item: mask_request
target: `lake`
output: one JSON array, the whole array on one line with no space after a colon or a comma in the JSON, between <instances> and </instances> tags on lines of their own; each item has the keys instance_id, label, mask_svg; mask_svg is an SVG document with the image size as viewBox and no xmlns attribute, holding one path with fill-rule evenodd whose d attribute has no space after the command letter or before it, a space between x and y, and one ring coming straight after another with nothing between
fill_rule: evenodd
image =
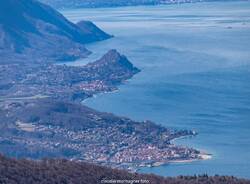
<instances>
[{"instance_id":1,"label":"lake","mask_svg":"<svg viewBox=\"0 0 250 184\"><path fill-rule=\"evenodd\" d=\"M88 58L71 63L73 65L80 65L97 59L110 49L114 48L128 57L130 61L142 71L124 84L119 87L119 91L99 95L87 100L83 103L97 110L109 112L141 121L147 119L174 129L187 129L194 130L199 133L197 137L178 139L173 143L193 147L205 151L213 155L211 160L198 161L190 163L179 163L150 168L143 168L139 172L157 174L167 176L202 174L206 173L210 175L218 174L223 175L232 175L240 177L250 178L250 2L243 1L226 2L192 3L176 5L124 7L114 8L82 9L74 9L61 11L65 16L74 22L84 19L92 21L109 33L116 36L106 41L87 45L87 48L94 53Z\"/></svg>"}]
</instances>

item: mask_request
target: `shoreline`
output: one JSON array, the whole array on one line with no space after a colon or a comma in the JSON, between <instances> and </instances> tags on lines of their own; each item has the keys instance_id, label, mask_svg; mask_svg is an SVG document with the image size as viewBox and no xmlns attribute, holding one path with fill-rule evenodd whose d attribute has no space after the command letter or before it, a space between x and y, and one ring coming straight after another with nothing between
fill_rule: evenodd
<instances>
[{"instance_id":1,"label":"shoreline","mask_svg":"<svg viewBox=\"0 0 250 184\"><path fill-rule=\"evenodd\" d=\"M202 158L197 160L208 160L213 158L212 154L213 156L213 154L207 152L206 150L198 149L200 152L199 156ZM175 142L177 140L185 139L186 138L190 138L197 135L199 133L194 132L197 134L188 136L182 136L175 138L170 141L170 143L176 145ZM176 144L179 146L183 146L183 144ZM193 161L186 160L186 162L191 162ZM198 159L194 159L194 161L196 160ZM184 160L183 162L185 162Z\"/></svg>"},{"instance_id":2,"label":"shoreline","mask_svg":"<svg viewBox=\"0 0 250 184\"><path fill-rule=\"evenodd\" d=\"M153 167L157 167L173 163L188 163L196 161L207 160L212 159L212 155L198 149L196 150L200 152L195 156L198 158L189 158L185 159L171 160L160 162L153 162L150 164L148 166ZM84 105L88 106L89 105L85 104L89 99L94 98L100 97L102 95L106 94L119 92L120 89L118 88L122 85L124 85L133 78L133 76L125 80L121 81L121 83L117 85L116 86L113 90L104 91L100 91L80 101L81 104ZM184 135L174 138L171 140L170 141L171 144L182 147L187 146L187 145L175 144L174 142L179 139L190 138L196 136L198 133L196 131L192 131L192 134L188 135ZM132 165L131 169L135 171L139 170L140 168L147 167L147 165L148 164L143 164L139 166L138 165L133 167ZM126 169L130 170L129 168Z\"/></svg>"},{"instance_id":3,"label":"shoreline","mask_svg":"<svg viewBox=\"0 0 250 184\"><path fill-rule=\"evenodd\" d=\"M207 151L196 149L201 153L197 154L197 157L199 158L185 159L171 160L164 162L157 162L157 161L150 164L144 164L137 166L128 167L126 170L128 170L132 172L136 172L140 170L142 169L140 168L153 167L157 167L175 163L189 163L197 161L203 161L212 159L212 154L205 152ZM86 101L92 98L96 98L102 95L110 93L114 93L119 92L119 87L116 87L118 88L111 91L104 91L96 94L92 94L94 95L87 98L82 101L81 102L82 105L86 105L87 107L87 104L85 104ZM193 131L193 135L183 135L179 137L177 137L171 140L170 143L177 146L186 146L188 145L178 144L176 145L174 142L179 139L190 138L196 136L198 133L195 131ZM124 85L124 83L122 83L119 85ZM129 79L125 81L126 83Z\"/></svg>"},{"instance_id":4,"label":"shoreline","mask_svg":"<svg viewBox=\"0 0 250 184\"><path fill-rule=\"evenodd\" d=\"M187 159L173 160L165 162L157 162L147 165L146 164L143 166L136 167L133 169L135 173L136 172L139 171L144 168L151 168L155 167L166 166L170 164L179 164L183 163L182 164L194 162L199 161L208 160L212 159L212 154L205 153L201 153L200 155L199 153L200 158L192 159Z\"/></svg>"},{"instance_id":5,"label":"shoreline","mask_svg":"<svg viewBox=\"0 0 250 184\"><path fill-rule=\"evenodd\" d=\"M197 161L208 160L212 159L212 154L204 153L200 154L199 153L200 158L194 159L187 159L181 160L169 161L169 163L188 163Z\"/></svg>"},{"instance_id":6,"label":"shoreline","mask_svg":"<svg viewBox=\"0 0 250 184\"><path fill-rule=\"evenodd\" d=\"M88 100L89 100L93 98L98 98L98 96L111 93L115 93L119 91L119 89L114 89L116 90L109 91L105 91L98 93L91 95L93 96L87 97L87 98L82 100L80 103L84 105L85 105L87 104L83 104Z\"/></svg>"}]
</instances>

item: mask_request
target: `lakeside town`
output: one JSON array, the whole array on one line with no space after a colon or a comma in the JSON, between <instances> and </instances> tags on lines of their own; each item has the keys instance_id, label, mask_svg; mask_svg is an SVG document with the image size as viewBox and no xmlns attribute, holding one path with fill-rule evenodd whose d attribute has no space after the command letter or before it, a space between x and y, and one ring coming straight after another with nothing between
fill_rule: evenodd
<instances>
[{"instance_id":1,"label":"lakeside town","mask_svg":"<svg viewBox=\"0 0 250 184\"><path fill-rule=\"evenodd\" d=\"M178 161L190 161L204 159L203 153L195 149L172 144L171 141L179 137L194 136L198 133L192 131L184 130L174 131L148 121L142 122L136 122L127 118L117 117L111 114L97 112L82 105L76 106L72 104L53 102L53 100L45 100L27 100L24 102L10 102L1 103L1 115L5 114L5 125L0 127L3 133L0 137L1 151L8 152L12 149L11 155L17 157L25 157L40 159L47 155L65 158L72 160L82 161L118 168L128 169L134 171L141 167L150 166L157 166L171 162Z\"/></svg>"},{"instance_id":2,"label":"lakeside town","mask_svg":"<svg viewBox=\"0 0 250 184\"><path fill-rule=\"evenodd\" d=\"M38 95L47 96L58 100L75 101L80 102L85 99L92 96L97 93L113 91L117 89L117 85L130 78L135 74L141 71L135 67L129 62L125 56L121 55L115 50L110 50L100 59L87 65L80 67L69 66L65 65L41 64L8 64L0 65L0 99L27 97Z\"/></svg>"},{"instance_id":3,"label":"lakeside town","mask_svg":"<svg viewBox=\"0 0 250 184\"><path fill-rule=\"evenodd\" d=\"M156 124L149 121L141 122L136 122L127 118L117 117L111 114L98 112L88 108L80 103L84 99L91 97L95 94L105 92L110 92L116 90L118 85L122 83L140 71L140 70L133 66L126 57L121 55L115 50L111 50L100 59L92 63L79 67L63 65L43 64L33 64L23 65L19 64L5 65L0 65L1 86L0 95L0 119L2 123L0 128L3 133L0 137L1 152L14 157L23 157L35 159L40 159L46 157L53 157L66 158L72 160L83 161L118 168L128 169L134 171L141 167L150 166L157 166L171 162L182 161L190 161L204 159L204 154L192 148L173 145L170 141L177 138L185 136L195 136L197 133L193 131L183 130L171 130Z\"/></svg>"},{"instance_id":4,"label":"lakeside town","mask_svg":"<svg viewBox=\"0 0 250 184\"><path fill-rule=\"evenodd\" d=\"M82 101L98 93L114 91L124 82L140 72L127 58L114 49L109 51L98 60L83 66L70 66L59 63L84 57L91 53L85 47L86 43L104 40L112 37L104 32L92 23L88 21L81 21L75 24L71 23L56 11L35 1L15 1L21 4L20 9L15 17L19 21L27 22L27 29L24 35L22 26L9 24L7 17L14 17L10 12L6 12L2 18L4 24L12 29L6 29L0 26L0 32L4 36L0 51L2 58L0 62L0 152L8 157L33 159L54 158L62 158L93 163L116 168L122 168L134 170L144 166L156 166L175 161L190 161L204 158L203 153L196 149L174 145L170 142L179 137L196 135L197 133L191 130L172 130L150 121L137 122L128 118L116 116L110 113L98 112L81 104ZM12 2L6 1L0 3L6 7L12 7ZM30 11L29 6L38 11ZM15 36L11 30L16 30ZM16 39L19 35L21 39ZM40 42L44 44L34 44Z\"/></svg>"}]
</instances>

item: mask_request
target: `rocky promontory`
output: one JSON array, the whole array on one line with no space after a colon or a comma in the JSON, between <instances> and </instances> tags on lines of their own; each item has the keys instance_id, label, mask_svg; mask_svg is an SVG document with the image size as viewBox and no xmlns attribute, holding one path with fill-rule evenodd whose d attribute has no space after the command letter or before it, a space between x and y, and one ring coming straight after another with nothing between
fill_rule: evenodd
<instances>
[{"instance_id":1,"label":"rocky promontory","mask_svg":"<svg viewBox=\"0 0 250 184\"><path fill-rule=\"evenodd\" d=\"M124 81L131 78L135 74L141 71L132 65L125 56L121 55L115 50L111 50L100 59L94 62L81 67L50 64L18 64L0 65L0 99L23 98L39 95L59 100L81 101L97 93L104 92L109 92L117 89L117 85L121 84Z\"/></svg>"}]
</instances>

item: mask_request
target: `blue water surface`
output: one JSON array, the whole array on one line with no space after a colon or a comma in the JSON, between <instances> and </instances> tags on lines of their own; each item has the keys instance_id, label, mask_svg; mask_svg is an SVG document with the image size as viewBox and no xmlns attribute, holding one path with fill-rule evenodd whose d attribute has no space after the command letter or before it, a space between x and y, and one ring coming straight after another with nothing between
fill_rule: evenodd
<instances>
[{"instance_id":1,"label":"blue water surface","mask_svg":"<svg viewBox=\"0 0 250 184\"><path fill-rule=\"evenodd\" d=\"M111 112L117 115L126 116L136 120L143 120L147 119L171 128L195 130L200 134L196 137L177 140L174 143L193 147L214 154L211 160L198 161L190 163L179 163L150 168L143 168L139 172L159 174L165 176L171 176L193 174L206 174L234 175L240 177L250 178L250 1L231 1L229 2L217 2L159 6L145 6L97 9L80 9L66 10L61 12L74 22L84 19L91 20L109 33L116 36L112 39L102 42L86 45L93 53L89 58L72 63L72 65L80 65L97 59L110 49L116 48L120 52L126 55L132 63L143 71L121 86L117 92L97 95L97 97L86 100L84 104L101 111Z\"/></svg>"}]
</instances>

